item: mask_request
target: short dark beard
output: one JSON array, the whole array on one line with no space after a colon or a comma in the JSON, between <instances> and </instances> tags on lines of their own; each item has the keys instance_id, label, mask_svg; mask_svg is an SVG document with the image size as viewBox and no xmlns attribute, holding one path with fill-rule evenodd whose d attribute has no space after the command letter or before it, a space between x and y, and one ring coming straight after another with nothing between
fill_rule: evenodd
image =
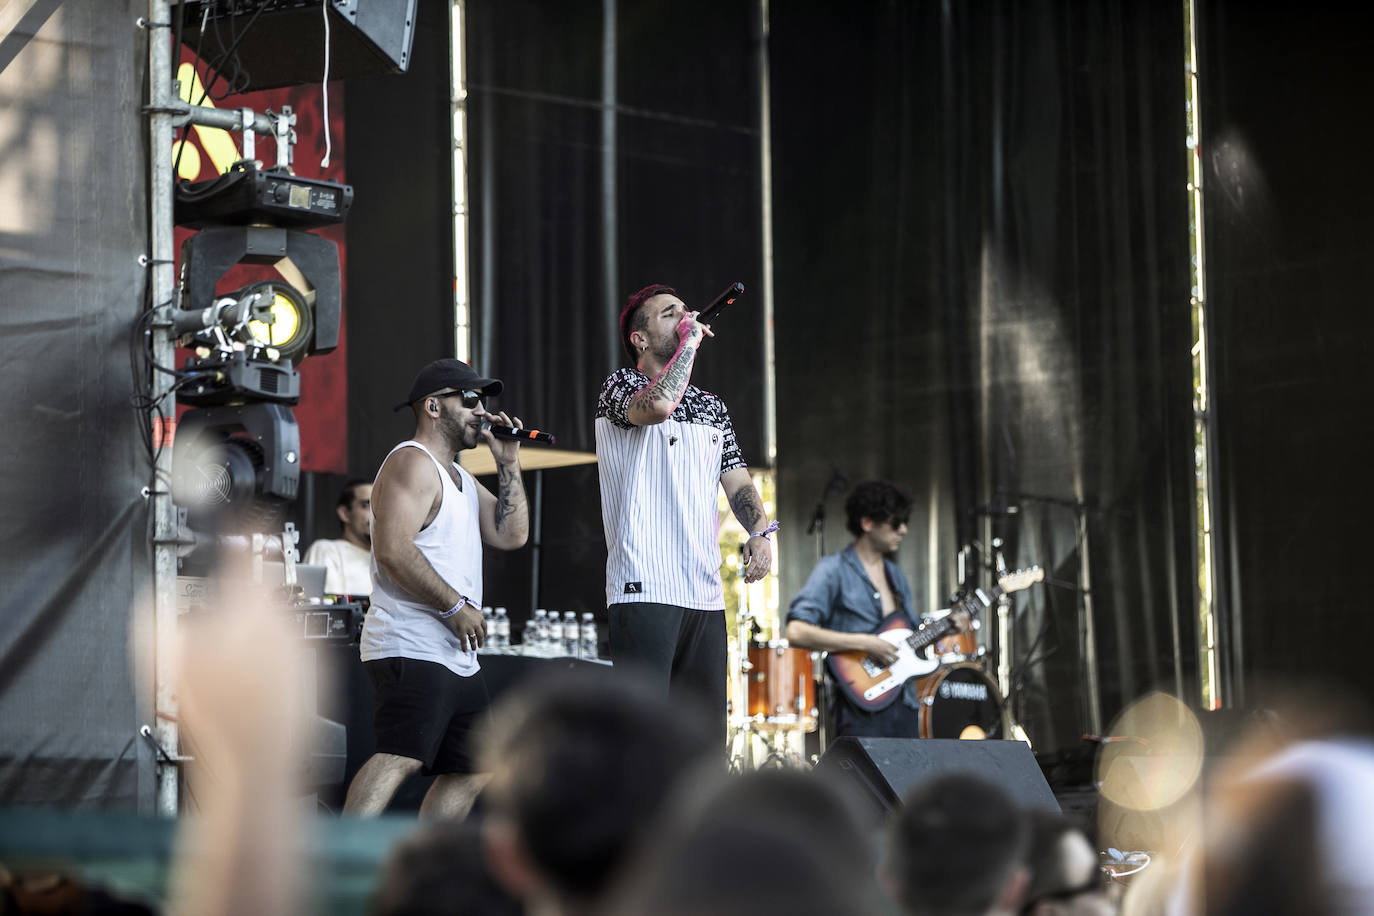
<instances>
[{"instance_id":1,"label":"short dark beard","mask_svg":"<svg viewBox=\"0 0 1374 916\"><path fill-rule=\"evenodd\" d=\"M672 359L679 349L680 340L675 336L664 340L659 346L653 349L653 354L660 361L665 363Z\"/></svg>"},{"instance_id":2,"label":"short dark beard","mask_svg":"<svg viewBox=\"0 0 1374 916\"><path fill-rule=\"evenodd\" d=\"M469 442L466 438L471 428L465 423L460 422L446 412L441 414L436 423L437 428L445 441L455 454L463 450L475 448L479 435L476 431L472 433L473 441Z\"/></svg>"}]
</instances>

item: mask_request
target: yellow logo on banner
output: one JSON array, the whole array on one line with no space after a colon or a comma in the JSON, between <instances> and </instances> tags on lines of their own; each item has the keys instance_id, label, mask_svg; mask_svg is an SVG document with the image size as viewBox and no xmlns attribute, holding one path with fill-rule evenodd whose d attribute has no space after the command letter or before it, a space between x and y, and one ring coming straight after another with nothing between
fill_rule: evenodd
<instances>
[{"instance_id":1,"label":"yellow logo on banner","mask_svg":"<svg viewBox=\"0 0 1374 916\"><path fill-rule=\"evenodd\" d=\"M193 125L197 137L209 160L215 174L225 173L241 156L238 147L228 131L222 129ZM182 63L178 71L181 99L188 104L195 104L198 98L202 107L216 108L208 93L203 93L203 85L192 63ZM201 152L187 141L174 144L174 160L179 154L178 178L195 181L201 174L202 168Z\"/></svg>"}]
</instances>

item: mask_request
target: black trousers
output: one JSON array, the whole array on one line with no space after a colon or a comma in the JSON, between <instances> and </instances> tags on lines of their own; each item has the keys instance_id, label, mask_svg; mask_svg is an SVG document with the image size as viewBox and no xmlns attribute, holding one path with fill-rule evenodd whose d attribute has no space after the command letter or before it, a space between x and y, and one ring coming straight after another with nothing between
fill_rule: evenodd
<instances>
[{"instance_id":1,"label":"black trousers","mask_svg":"<svg viewBox=\"0 0 1374 916\"><path fill-rule=\"evenodd\" d=\"M920 711L907 705L905 696L900 696L885 709L875 712L865 711L849 701L843 694L842 690L837 685L834 689L834 702L832 711L830 741L842 736L873 737L915 738L920 736Z\"/></svg>"},{"instance_id":2,"label":"black trousers","mask_svg":"<svg viewBox=\"0 0 1374 916\"><path fill-rule=\"evenodd\" d=\"M724 749L726 741L727 645L724 610L703 611L649 602L615 603L608 607L609 624L608 637L610 656L616 667L636 671L659 685L674 702L696 706L704 716L718 747Z\"/></svg>"}]
</instances>

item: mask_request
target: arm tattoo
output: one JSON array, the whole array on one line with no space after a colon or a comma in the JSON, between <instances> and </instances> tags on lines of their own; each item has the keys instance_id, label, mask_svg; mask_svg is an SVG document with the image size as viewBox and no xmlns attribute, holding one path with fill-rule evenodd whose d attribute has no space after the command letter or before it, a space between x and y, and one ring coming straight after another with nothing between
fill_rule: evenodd
<instances>
[{"instance_id":1,"label":"arm tattoo","mask_svg":"<svg viewBox=\"0 0 1374 916\"><path fill-rule=\"evenodd\" d=\"M751 485L741 487L729 497L731 508L737 519L749 534L753 534L759 528L761 523L766 517L758 495L755 488Z\"/></svg>"},{"instance_id":2,"label":"arm tattoo","mask_svg":"<svg viewBox=\"0 0 1374 916\"><path fill-rule=\"evenodd\" d=\"M696 347L689 345L680 348L661 373L642 393L644 406L653 408L662 401L670 405L670 409L675 407L681 399L687 387Z\"/></svg>"},{"instance_id":3,"label":"arm tattoo","mask_svg":"<svg viewBox=\"0 0 1374 916\"><path fill-rule=\"evenodd\" d=\"M506 520L516 511L513 487L518 481L518 474L513 466L498 465L498 486L497 503L495 509L495 525L498 531L503 530Z\"/></svg>"}]
</instances>

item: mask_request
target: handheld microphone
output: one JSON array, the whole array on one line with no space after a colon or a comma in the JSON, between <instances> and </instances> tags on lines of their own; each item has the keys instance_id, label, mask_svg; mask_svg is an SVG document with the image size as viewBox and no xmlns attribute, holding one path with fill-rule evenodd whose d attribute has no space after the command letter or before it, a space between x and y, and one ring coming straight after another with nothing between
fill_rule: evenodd
<instances>
[{"instance_id":1,"label":"handheld microphone","mask_svg":"<svg viewBox=\"0 0 1374 916\"><path fill-rule=\"evenodd\" d=\"M484 423L484 428L488 429L496 438L538 443L552 446L556 442L555 435L535 429L526 429L496 424Z\"/></svg>"},{"instance_id":2,"label":"handheld microphone","mask_svg":"<svg viewBox=\"0 0 1374 916\"><path fill-rule=\"evenodd\" d=\"M707 322L726 307L734 302L744 292L744 286L742 282L735 282L728 287L709 304L699 312L696 320L703 323Z\"/></svg>"}]
</instances>

